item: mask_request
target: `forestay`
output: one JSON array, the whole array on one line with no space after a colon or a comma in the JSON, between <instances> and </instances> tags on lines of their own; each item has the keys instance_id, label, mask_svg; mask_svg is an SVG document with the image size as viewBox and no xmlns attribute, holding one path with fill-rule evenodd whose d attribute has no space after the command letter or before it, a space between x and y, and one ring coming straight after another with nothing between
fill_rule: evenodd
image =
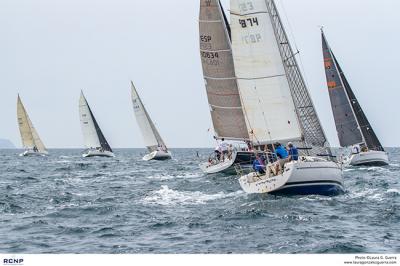
<instances>
[{"instance_id":1,"label":"forestay","mask_svg":"<svg viewBox=\"0 0 400 266\"><path fill-rule=\"evenodd\" d=\"M300 141L302 137L302 133L297 116L294 103L291 95L289 83L281 57L278 45L275 39L274 29L269 16L265 0L255 0L251 1L245 0L231 0L231 17L232 43L236 74L245 112L247 118L248 128L252 129L253 136L259 144L266 144L278 141Z\"/></svg>"},{"instance_id":2,"label":"forestay","mask_svg":"<svg viewBox=\"0 0 400 266\"><path fill-rule=\"evenodd\" d=\"M347 94L346 89L338 68L339 67L336 63L332 52L326 40L324 33L322 31L322 43L323 47L324 63L329 94L338 136L340 144L343 148L351 145L363 143L363 138L354 112L351 105L350 100Z\"/></svg>"},{"instance_id":3,"label":"forestay","mask_svg":"<svg viewBox=\"0 0 400 266\"><path fill-rule=\"evenodd\" d=\"M112 150L104 136L94 116L84 95L83 92L81 92L79 104L79 110L81 126L84 138L84 143L87 148L92 149L97 148L101 148L105 151L109 151L112 152Z\"/></svg>"},{"instance_id":4,"label":"forestay","mask_svg":"<svg viewBox=\"0 0 400 266\"><path fill-rule=\"evenodd\" d=\"M31 121L24 107L19 95L18 94L17 105L17 117L21 136L23 147L27 149L32 149L35 147L37 148L39 152L44 152L47 150L46 149L38 134Z\"/></svg>"},{"instance_id":5,"label":"forestay","mask_svg":"<svg viewBox=\"0 0 400 266\"><path fill-rule=\"evenodd\" d=\"M219 1L215 0L200 0L199 28L200 38L200 51L204 77L210 110L216 137L222 138L244 140L249 138L249 131L246 125L244 113L242 109L241 99L237 85L236 77L234 68L230 38L228 33L229 25L228 25Z\"/></svg>"},{"instance_id":6,"label":"forestay","mask_svg":"<svg viewBox=\"0 0 400 266\"><path fill-rule=\"evenodd\" d=\"M136 118L138 124L143 136L145 144L147 148L150 152L158 150L160 148L166 150L167 148L165 144L155 126L143 104L139 95L132 81L131 83L132 93L132 100L134 111Z\"/></svg>"}]
</instances>

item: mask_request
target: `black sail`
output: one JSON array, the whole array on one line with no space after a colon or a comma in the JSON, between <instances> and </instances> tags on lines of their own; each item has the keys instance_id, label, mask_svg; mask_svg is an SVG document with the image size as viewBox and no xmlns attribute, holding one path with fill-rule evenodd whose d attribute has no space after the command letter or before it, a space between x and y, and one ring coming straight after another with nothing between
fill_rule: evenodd
<instances>
[{"instance_id":1,"label":"black sail","mask_svg":"<svg viewBox=\"0 0 400 266\"><path fill-rule=\"evenodd\" d=\"M92 119L96 130L97 135L99 139L100 144L102 149L106 151L113 152L110 146L104 136L93 114L89 105L88 104L88 108Z\"/></svg>"},{"instance_id":2,"label":"black sail","mask_svg":"<svg viewBox=\"0 0 400 266\"><path fill-rule=\"evenodd\" d=\"M371 150L384 151L384 150L373 129L361 107L340 65L326 39L324 32L322 30L322 42L324 58L324 62L329 92L338 135L341 146L344 147L363 143Z\"/></svg>"},{"instance_id":3,"label":"black sail","mask_svg":"<svg viewBox=\"0 0 400 266\"><path fill-rule=\"evenodd\" d=\"M348 96L361 130L367 146L370 150L385 151L374 131L365 114L351 87L334 54L332 53L340 74L342 78L343 83Z\"/></svg>"}]
</instances>

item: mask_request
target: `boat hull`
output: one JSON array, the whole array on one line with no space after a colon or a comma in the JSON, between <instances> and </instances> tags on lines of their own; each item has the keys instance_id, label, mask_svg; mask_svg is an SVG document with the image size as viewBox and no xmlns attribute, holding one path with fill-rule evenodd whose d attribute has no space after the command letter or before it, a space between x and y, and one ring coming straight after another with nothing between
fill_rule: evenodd
<instances>
[{"instance_id":1,"label":"boat hull","mask_svg":"<svg viewBox=\"0 0 400 266\"><path fill-rule=\"evenodd\" d=\"M254 152L244 151L238 151L233 153L232 158L231 160L226 160L217 164L212 164L208 162L199 164L200 169L205 173L208 174L215 174L219 173L232 175L236 174L235 165L239 163L242 168L252 168L252 163L255 158L255 154Z\"/></svg>"},{"instance_id":2,"label":"boat hull","mask_svg":"<svg viewBox=\"0 0 400 266\"><path fill-rule=\"evenodd\" d=\"M36 152L32 150L27 150L22 153L18 155L22 157L37 156L47 156L48 154L48 152L46 151L38 152L40 151Z\"/></svg>"},{"instance_id":3,"label":"boat hull","mask_svg":"<svg viewBox=\"0 0 400 266\"><path fill-rule=\"evenodd\" d=\"M115 157L114 153L109 151L90 150L89 150L87 151L85 151L82 155L82 157L86 158L95 157Z\"/></svg>"},{"instance_id":4,"label":"boat hull","mask_svg":"<svg viewBox=\"0 0 400 266\"><path fill-rule=\"evenodd\" d=\"M170 152L160 151L155 151L151 153L146 155L142 158L144 161L157 160L161 161L166 160L168 160L172 158L172 156Z\"/></svg>"},{"instance_id":5,"label":"boat hull","mask_svg":"<svg viewBox=\"0 0 400 266\"><path fill-rule=\"evenodd\" d=\"M352 166L384 166L389 164L389 160L387 152L379 151L374 151L370 150L372 151L357 153L359 154L352 154L348 160L348 164Z\"/></svg>"},{"instance_id":6,"label":"boat hull","mask_svg":"<svg viewBox=\"0 0 400 266\"><path fill-rule=\"evenodd\" d=\"M270 194L299 195L317 195L334 196L344 193L344 186L341 166L334 162L317 160L319 161L307 161L291 162L286 164L284 173L275 178L281 178L285 181L284 185L279 186L274 190L270 190ZM269 178L265 176L262 180L255 182L248 182L250 175L255 175L252 173L242 177L238 180L241 186L248 194L263 194L265 190L262 186L265 186L265 180Z\"/></svg>"}]
</instances>

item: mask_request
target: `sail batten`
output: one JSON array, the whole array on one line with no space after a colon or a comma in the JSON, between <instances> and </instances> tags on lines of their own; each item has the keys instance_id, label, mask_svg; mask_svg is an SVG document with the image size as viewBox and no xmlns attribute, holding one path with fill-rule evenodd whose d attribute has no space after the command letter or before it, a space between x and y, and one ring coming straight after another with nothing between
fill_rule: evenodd
<instances>
[{"instance_id":1,"label":"sail batten","mask_svg":"<svg viewBox=\"0 0 400 266\"><path fill-rule=\"evenodd\" d=\"M167 151L167 148L165 144L148 113L132 81L131 83L132 97L132 101L135 114L137 121L143 136L146 147L151 152L155 151L161 148Z\"/></svg>"},{"instance_id":2,"label":"sail batten","mask_svg":"<svg viewBox=\"0 0 400 266\"><path fill-rule=\"evenodd\" d=\"M216 137L230 139L240 139L245 140L249 139L249 132L245 120L245 115L242 108L241 96L238 89L232 54L230 27L219 0L201 0L200 4L199 27L200 51L203 73L211 116Z\"/></svg>"},{"instance_id":3,"label":"sail batten","mask_svg":"<svg viewBox=\"0 0 400 266\"><path fill-rule=\"evenodd\" d=\"M105 151L113 152L110 146L104 136L99 126L82 91L81 94L79 104L79 110L81 126L84 138L85 145L88 149L92 149L101 148Z\"/></svg>"},{"instance_id":4,"label":"sail batten","mask_svg":"<svg viewBox=\"0 0 400 266\"><path fill-rule=\"evenodd\" d=\"M46 152L46 149L38 134L31 121L21 100L19 95L18 94L17 105L17 117L21 136L22 144L24 148L28 149L32 149L36 148L39 152Z\"/></svg>"}]
</instances>

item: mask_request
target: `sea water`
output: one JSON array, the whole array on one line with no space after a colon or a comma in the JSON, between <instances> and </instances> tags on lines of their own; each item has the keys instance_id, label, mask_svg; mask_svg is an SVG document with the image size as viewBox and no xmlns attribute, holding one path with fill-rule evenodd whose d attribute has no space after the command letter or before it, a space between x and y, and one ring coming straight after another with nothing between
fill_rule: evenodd
<instances>
[{"instance_id":1,"label":"sea water","mask_svg":"<svg viewBox=\"0 0 400 266\"><path fill-rule=\"evenodd\" d=\"M236 176L204 175L198 168L199 163L206 160L210 150L202 149L173 149L173 159L168 161L141 161L146 150L138 149L115 150L116 158L81 158L81 150L50 150L49 157L19 157L16 150L0 151L0 253L237 253L400 253L400 149L390 149L390 165L385 167L350 167L344 171L346 193L337 197L312 196L292 196L248 195L241 190Z\"/></svg>"}]
</instances>

